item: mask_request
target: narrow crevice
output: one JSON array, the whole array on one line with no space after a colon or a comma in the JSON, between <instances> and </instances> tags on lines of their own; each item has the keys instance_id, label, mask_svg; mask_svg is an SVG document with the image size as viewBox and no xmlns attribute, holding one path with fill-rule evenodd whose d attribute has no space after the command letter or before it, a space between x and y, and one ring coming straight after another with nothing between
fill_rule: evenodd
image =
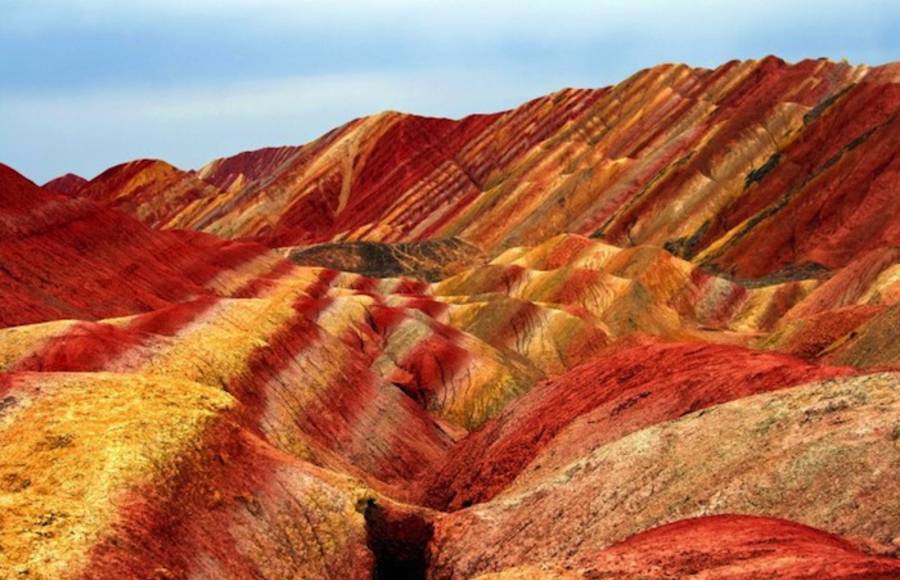
<instances>
[{"instance_id":1,"label":"narrow crevice","mask_svg":"<svg viewBox=\"0 0 900 580\"><path fill-rule=\"evenodd\" d=\"M375 580L399 579L408 580L425 579L429 563L428 547L433 535L433 525L422 516L412 513L397 513L378 504L374 499L369 499L364 514L366 525L367 543L375 559L373 574Z\"/></svg>"}]
</instances>

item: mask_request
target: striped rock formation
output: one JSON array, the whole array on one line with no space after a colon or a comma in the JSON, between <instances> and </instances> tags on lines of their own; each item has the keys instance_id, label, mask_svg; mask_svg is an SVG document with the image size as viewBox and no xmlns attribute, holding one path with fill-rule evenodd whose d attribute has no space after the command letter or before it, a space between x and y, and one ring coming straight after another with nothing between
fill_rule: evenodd
<instances>
[{"instance_id":1,"label":"striped rock formation","mask_svg":"<svg viewBox=\"0 0 900 580\"><path fill-rule=\"evenodd\" d=\"M707 70L668 64L644 70L612 88L561 91L504 112L448 121L390 112L352 121L305 145L245 152L187 172L155 159L123 163L88 181L69 174L40 187L0 164L0 578L515 578L682 577L891 578L900 576L900 339L900 232L898 182L900 68L853 66L821 60L789 64L771 57Z\"/></svg>"},{"instance_id":2,"label":"striped rock formation","mask_svg":"<svg viewBox=\"0 0 900 580\"><path fill-rule=\"evenodd\" d=\"M792 64L770 57L757 61L732 61L712 70L669 64L643 70L616 86L594 90L565 90L499 114L471 116L457 121L390 112L355 120L304 146L264 149L214 161L195 172L181 172L161 162L136 162L108 170L81 190L83 194L106 199L153 225L200 230L230 238L254 238L274 247L342 240L402 242L453 236L490 252L551 237L562 231L599 236L616 245L653 244L737 278L793 278L823 275L823 270L843 266L862 252L899 243L894 186L898 169L896 156L900 69L894 63L875 68L812 60Z\"/></svg>"}]
</instances>

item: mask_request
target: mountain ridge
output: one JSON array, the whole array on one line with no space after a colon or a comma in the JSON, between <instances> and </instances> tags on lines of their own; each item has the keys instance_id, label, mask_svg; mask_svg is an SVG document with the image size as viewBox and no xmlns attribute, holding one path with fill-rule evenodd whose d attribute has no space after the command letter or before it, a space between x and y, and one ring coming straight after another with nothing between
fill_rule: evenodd
<instances>
[{"instance_id":1,"label":"mountain ridge","mask_svg":"<svg viewBox=\"0 0 900 580\"><path fill-rule=\"evenodd\" d=\"M229 238L252 240L274 247L351 240L396 243L455 236L492 254L527 239L545 239L561 231L599 236L619 245L651 242L726 275L743 279L816 276L815 269L845 266L853 250L900 243L889 193L873 176L895 166L896 135L897 65L853 66L819 59L789 64L772 56L758 61L731 61L714 69L697 69L681 65L661 65L640 71L618 85L597 89L565 89L502 112L449 119L390 112L355 119L304 145L266 148L217 159L196 170L157 178L158 184L183 191L154 206L97 177L88 188L102 189L124 209L153 225L205 231ZM881 238L836 238L835 224L848 219L863 219L882 229ZM838 207L871 207L864 216L830 215ZM788 231L771 217L786 211L796 225ZM840 186L819 185L838 173L847 173ZM873 167L845 172L861 158L869 160ZM809 195L829 213L809 213ZM613 105L621 111L604 125ZM641 97L647 91L656 91L654 100ZM505 224L485 230L482 223ZM503 140L516 138L512 148Z\"/></svg>"}]
</instances>

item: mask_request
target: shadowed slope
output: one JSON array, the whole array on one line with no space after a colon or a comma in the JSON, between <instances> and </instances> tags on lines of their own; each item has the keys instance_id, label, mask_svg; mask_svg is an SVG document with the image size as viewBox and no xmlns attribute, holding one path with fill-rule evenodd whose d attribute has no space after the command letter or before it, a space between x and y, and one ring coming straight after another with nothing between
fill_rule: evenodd
<instances>
[{"instance_id":1,"label":"shadowed slope","mask_svg":"<svg viewBox=\"0 0 900 580\"><path fill-rule=\"evenodd\" d=\"M42 186L44 189L53 193L70 196L76 195L88 182L85 178L75 174L68 173L64 175L51 180L46 183Z\"/></svg>"},{"instance_id":2,"label":"shadowed slope","mask_svg":"<svg viewBox=\"0 0 900 580\"><path fill-rule=\"evenodd\" d=\"M484 260L479 248L452 238L445 240L430 240L418 242L391 244L364 241L322 244L294 249L286 249L286 257L298 265L321 266L337 270L354 272L375 277L388 277L407 276L432 281L436 281L470 267Z\"/></svg>"}]
</instances>

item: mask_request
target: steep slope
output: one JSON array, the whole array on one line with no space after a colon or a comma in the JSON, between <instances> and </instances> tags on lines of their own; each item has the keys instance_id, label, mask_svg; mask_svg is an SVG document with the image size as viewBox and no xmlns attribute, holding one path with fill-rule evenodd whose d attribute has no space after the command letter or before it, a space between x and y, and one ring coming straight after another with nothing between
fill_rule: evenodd
<instances>
[{"instance_id":1,"label":"steep slope","mask_svg":"<svg viewBox=\"0 0 900 580\"><path fill-rule=\"evenodd\" d=\"M122 201L122 205L149 222L197 229L232 238L253 238L270 245L287 246L349 239L400 243L453 235L490 252L547 239L562 231L599 236L616 245L652 244L733 277L787 279L815 277L843 266L859 253L900 243L897 209L892 193L897 180L897 114L900 101L897 65L872 68L812 59L790 65L772 56L756 61L732 61L712 70L667 64L644 70L613 87L595 90L565 90L501 113L448 120L389 112L353 121L302 147L269 148L215 161L174 185L166 172L154 178L174 190L158 201L159 209ZM110 199L128 198L134 186L107 179L100 187ZM197 177L212 185L215 194L196 184Z\"/></svg>"}]
</instances>

